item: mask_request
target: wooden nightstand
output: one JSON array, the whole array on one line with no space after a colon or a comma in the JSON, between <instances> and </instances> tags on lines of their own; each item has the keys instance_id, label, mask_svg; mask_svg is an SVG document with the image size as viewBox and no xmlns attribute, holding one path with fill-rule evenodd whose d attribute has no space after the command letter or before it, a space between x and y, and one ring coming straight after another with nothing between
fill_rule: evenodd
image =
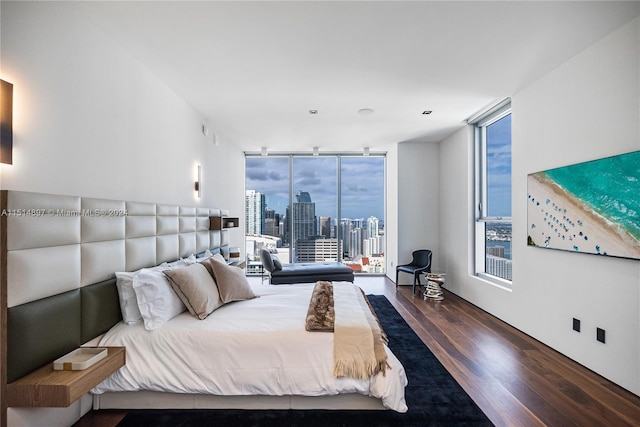
<instances>
[{"instance_id":1,"label":"wooden nightstand","mask_svg":"<svg viewBox=\"0 0 640 427\"><path fill-rule=\"evenodd\" d=\"M108 356L86 369L74 371L54 370L52 362L33 372L7 385L7 397L8 407L66 407L70 405L125 364L126 358L125 347L108 347Z\"/></svg>"}]
</instances>

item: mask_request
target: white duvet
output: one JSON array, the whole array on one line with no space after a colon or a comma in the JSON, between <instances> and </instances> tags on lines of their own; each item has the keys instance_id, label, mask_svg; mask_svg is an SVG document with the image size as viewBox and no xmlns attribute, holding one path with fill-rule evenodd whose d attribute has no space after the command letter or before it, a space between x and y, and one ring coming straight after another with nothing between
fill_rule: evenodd
<instances>
[{"instance_id":1,"label":"white duvet","mask_svg":"<svg viewBox=\"0 0 640 427\"><path fill-rule=\"evenodd\" d=\"M167 392L224 395L297 395L312 396L333 395L341 393L358 393L380 398L385 407L400 412L407 412L404 391L407 381L404 368L387 347L390 369L367 380L333 377L333 333L305 331L305 320L313 284L253 287L259 298L231 303L219 308L203 320L198 320L186 311L152 332L145 330L143 324L129 325L120 322L104 335L99 346L126 346L126 364L91 391L94 393L147 390Z\"/></svg>"}]
</instances>

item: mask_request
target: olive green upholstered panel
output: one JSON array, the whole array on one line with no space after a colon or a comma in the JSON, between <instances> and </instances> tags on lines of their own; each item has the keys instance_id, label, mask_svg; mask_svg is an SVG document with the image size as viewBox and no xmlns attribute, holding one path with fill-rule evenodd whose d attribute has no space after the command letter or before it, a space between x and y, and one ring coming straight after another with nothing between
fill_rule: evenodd
<instances>
[{"instance_id":1,"label":"olive green upholstered panel","mask_svg":"<svg viewBox=\"0 0 640 427\"><path fill-rule=\"evenodd\" d=\"M84 343L106 332L114 325L119 322L122 318L116 284L116 279L114 278L98 283L80 288L82 305L81 310L81 342Z\"/></svg>"},{"instance_id":2,"label":"olive green upholstered panel","mask_svg":"<svg viewBox=\"0 0 640 427\"><path fill-rule=\"evenodd\" d=\"M8 363L7 367L8 383L13 381L79 347L81 343L81 325L79 321L81 314L81 301L80 290L77 289L13 307L8 309L8 346L7 353Z\"/></svg>"}]
</instances>

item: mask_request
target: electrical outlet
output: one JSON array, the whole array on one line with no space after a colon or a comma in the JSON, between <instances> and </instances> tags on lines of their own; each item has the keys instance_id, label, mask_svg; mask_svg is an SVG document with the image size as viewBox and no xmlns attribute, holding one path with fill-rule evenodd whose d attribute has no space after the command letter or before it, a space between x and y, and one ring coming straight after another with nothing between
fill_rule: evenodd
<instances>
[{"instance_id":1,"label":"electrical outlet","mask_svg":"<svg viewBox=\"0 0 640 427\"><path fill-rule=\"evenodd\" d=\"M602 343L605 343L605 330L600 328L597 328L597 332L596 336L597 340L598 341Z\"/></svg>"},{"instance_id":2,"label":"electrical outlet","mask_svg":"<svg viewBox=\"0 0 640 427\"><path fill-rule=\"evenodd\" d=\"M573 318L573 330L579 332L581 331L581 323L579 319Z\"/></svg>"}]
</instances>

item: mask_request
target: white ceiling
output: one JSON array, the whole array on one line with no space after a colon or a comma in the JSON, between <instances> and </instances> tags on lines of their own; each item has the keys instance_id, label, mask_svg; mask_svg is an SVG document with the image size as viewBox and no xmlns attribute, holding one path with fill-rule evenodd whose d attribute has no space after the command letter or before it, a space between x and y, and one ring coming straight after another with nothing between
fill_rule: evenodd
<instances>
[{"instance_id":1,"label":"white ceiling","mask_svg":"<svg viewBox=\"0 0 640 427\"><path fill-rule=\"evenodd\" d=\"M78 10L105 31L199 112L220 143L235 144L245 151L259 151L264 145L271 151L311 151L315 145L322 151L358 151L367 146L380 150L391 143L407 141L437 142L459 129L467 117L498 98L510 96L639 14L640 2L476 1L346 1L294 2L136 1L132 2L77 2ZM372 115L358 115L361 108L375 109ZM319 110L317 115L308 114L310 109ZM434 111L429 115L421 114L425 109Z\"/></svg>"}]
</instances>

